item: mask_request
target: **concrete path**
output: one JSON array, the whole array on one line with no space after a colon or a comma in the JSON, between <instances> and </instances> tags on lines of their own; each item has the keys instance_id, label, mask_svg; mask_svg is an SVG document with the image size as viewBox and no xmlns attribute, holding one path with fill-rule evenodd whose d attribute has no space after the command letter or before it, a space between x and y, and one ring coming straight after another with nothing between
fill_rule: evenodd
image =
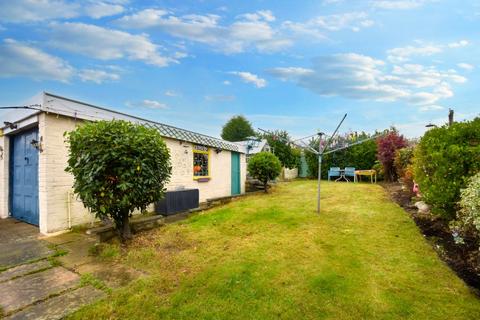
<instances>
[{"instance_id":1,"label":"concrete path","mask_svg":"<svg viewBox=\"0 0 480 320\"><path fill-rule=\"evenodd\" d=\"M68 243L75 244L72 249L81 247L86 248L92 244L89 240L83 239L82 235L73 234L52 238L47 241L39 239L38 228L10 219L0 220L0 319L3 315L7 319L60 319L81 307L105 296L104 292L89 285L82 286L79 274L65 267L54 257L59 249L63 250L62 246ZM77 261L78 253L72 255L73 260Z\"/></svg>"}]
</instances>

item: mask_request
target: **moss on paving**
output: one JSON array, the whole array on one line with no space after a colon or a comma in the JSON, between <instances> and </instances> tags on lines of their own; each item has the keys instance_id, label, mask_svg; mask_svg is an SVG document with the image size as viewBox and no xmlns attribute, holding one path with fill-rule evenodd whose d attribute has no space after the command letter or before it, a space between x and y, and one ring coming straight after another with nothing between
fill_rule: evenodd
<instances>
[{"instance_id":1,"label":"moss on paving","mask_svg":"<svg viewBox=\"0 0 480 320\"><path fill-rule=\"evenodd\" d=\"M322 192L322 211L319 217L315 211L315 181L299 181L279 185L271 194L250 196L195 216L187 220L145 233L136 238L122 256L123 263L144 271L150 275L112 293L111 297L84 308L72 315L70 319L295 319L480 319L480 300L436 255L407 214L389 199L380 185L324 182Z\"/></svg>"}]
</instances>

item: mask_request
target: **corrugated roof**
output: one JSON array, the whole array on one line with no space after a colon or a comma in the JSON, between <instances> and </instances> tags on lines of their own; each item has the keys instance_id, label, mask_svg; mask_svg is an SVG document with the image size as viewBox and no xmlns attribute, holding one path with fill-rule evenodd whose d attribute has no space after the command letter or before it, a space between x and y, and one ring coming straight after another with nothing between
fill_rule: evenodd
<instances>
[{"instance_id":1,"label":"corrugated roof","mask_svg":"<svg viewBox=\"0 0 480 320\"><path fill-rule=\"evenodd\" d=\"M101 107L68 98L45 92L43 95L43 101L41 110L45 112L54 113L85 120L103 120L120 119L142 124L155 128L159 131L161 135L165 137L184 141L216 148L244 153L238 145L227 141L206 135L183 129L157 122Z\"/></svg>"}]
</instances>

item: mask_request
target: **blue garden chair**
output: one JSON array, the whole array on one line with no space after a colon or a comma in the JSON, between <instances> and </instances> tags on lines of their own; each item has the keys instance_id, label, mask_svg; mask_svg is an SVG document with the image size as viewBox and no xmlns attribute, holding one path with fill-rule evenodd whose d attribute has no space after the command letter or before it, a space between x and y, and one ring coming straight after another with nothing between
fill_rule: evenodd
<instances>
[{"instance_id":1,"label":"blue garden chair","mask_svg":"<svg viewBox=\"0 0 480 320\"><path fill-rule=\"evenodd\" d=\"M345 177L348 179L348 177L354 178L353 179L354 182L355 180L355 168L353 167L345 167L344 172Z\"/></svg>"},{"instance_id":2,"label":"blue garden chair","mask_svg":"<svg viewBox=\"0 0 480 320\"><path fill-rule=\"evenodd\" d=\"M330 167L330 169L328 171L328 181L330 181L331 177L339 177L341 176L340 169L339 167Z\"/></svg>"}]
</instances>

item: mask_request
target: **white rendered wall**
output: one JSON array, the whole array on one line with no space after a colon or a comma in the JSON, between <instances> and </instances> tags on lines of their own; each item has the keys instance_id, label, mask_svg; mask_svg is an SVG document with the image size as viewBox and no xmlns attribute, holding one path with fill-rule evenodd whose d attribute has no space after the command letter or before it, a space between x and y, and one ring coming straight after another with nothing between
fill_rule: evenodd
<instances>
[{"instance_id":1,"label":"white rendered wall","mask_svg":"<svg viewBox=\"0 0 480 320\"><path fill-rule=\"evenodd\" d=\"M67 164L68 149L65 143L64 133L73 130L76 125L80 125L81 121L72 118L43 113L39 116L39 135L43 140L43 151L39 156L39 190L40 232L45 233L51 233L67 229L69 225L68 206L68 194L72 192L73 176L64 171ZM218 153L214 149L210 149L210 180L206 182L199 182L193 179L193 144L172 139L164 138L170 151L172 167L172 174L171 179L167 186L167 190L174 190L178 188L198 188L200 195L200 203L210 198L222 197L231 195L231 153L224 150ZM82 203L73 196L70 206L70 222L72 226L93 221L93 216L84 208ZM241 192L245 193L246 166L245 155L240 153L241 179ZM2 174L2 170L0 166L0 179Z\"/></svg>"},{"instance_id":2,"label":"white rendered wall","mask_svg":"<svg viewBox=\"0 0 480 320\"><path fill-rule=\"evenodd\" d=\"M7 218L9 215L8 208L9 186L8 182L9 166L9 138L6 136L0 136L0 147L4 150L0 150L0 218Z\"/></svg>"}]
</instances>

